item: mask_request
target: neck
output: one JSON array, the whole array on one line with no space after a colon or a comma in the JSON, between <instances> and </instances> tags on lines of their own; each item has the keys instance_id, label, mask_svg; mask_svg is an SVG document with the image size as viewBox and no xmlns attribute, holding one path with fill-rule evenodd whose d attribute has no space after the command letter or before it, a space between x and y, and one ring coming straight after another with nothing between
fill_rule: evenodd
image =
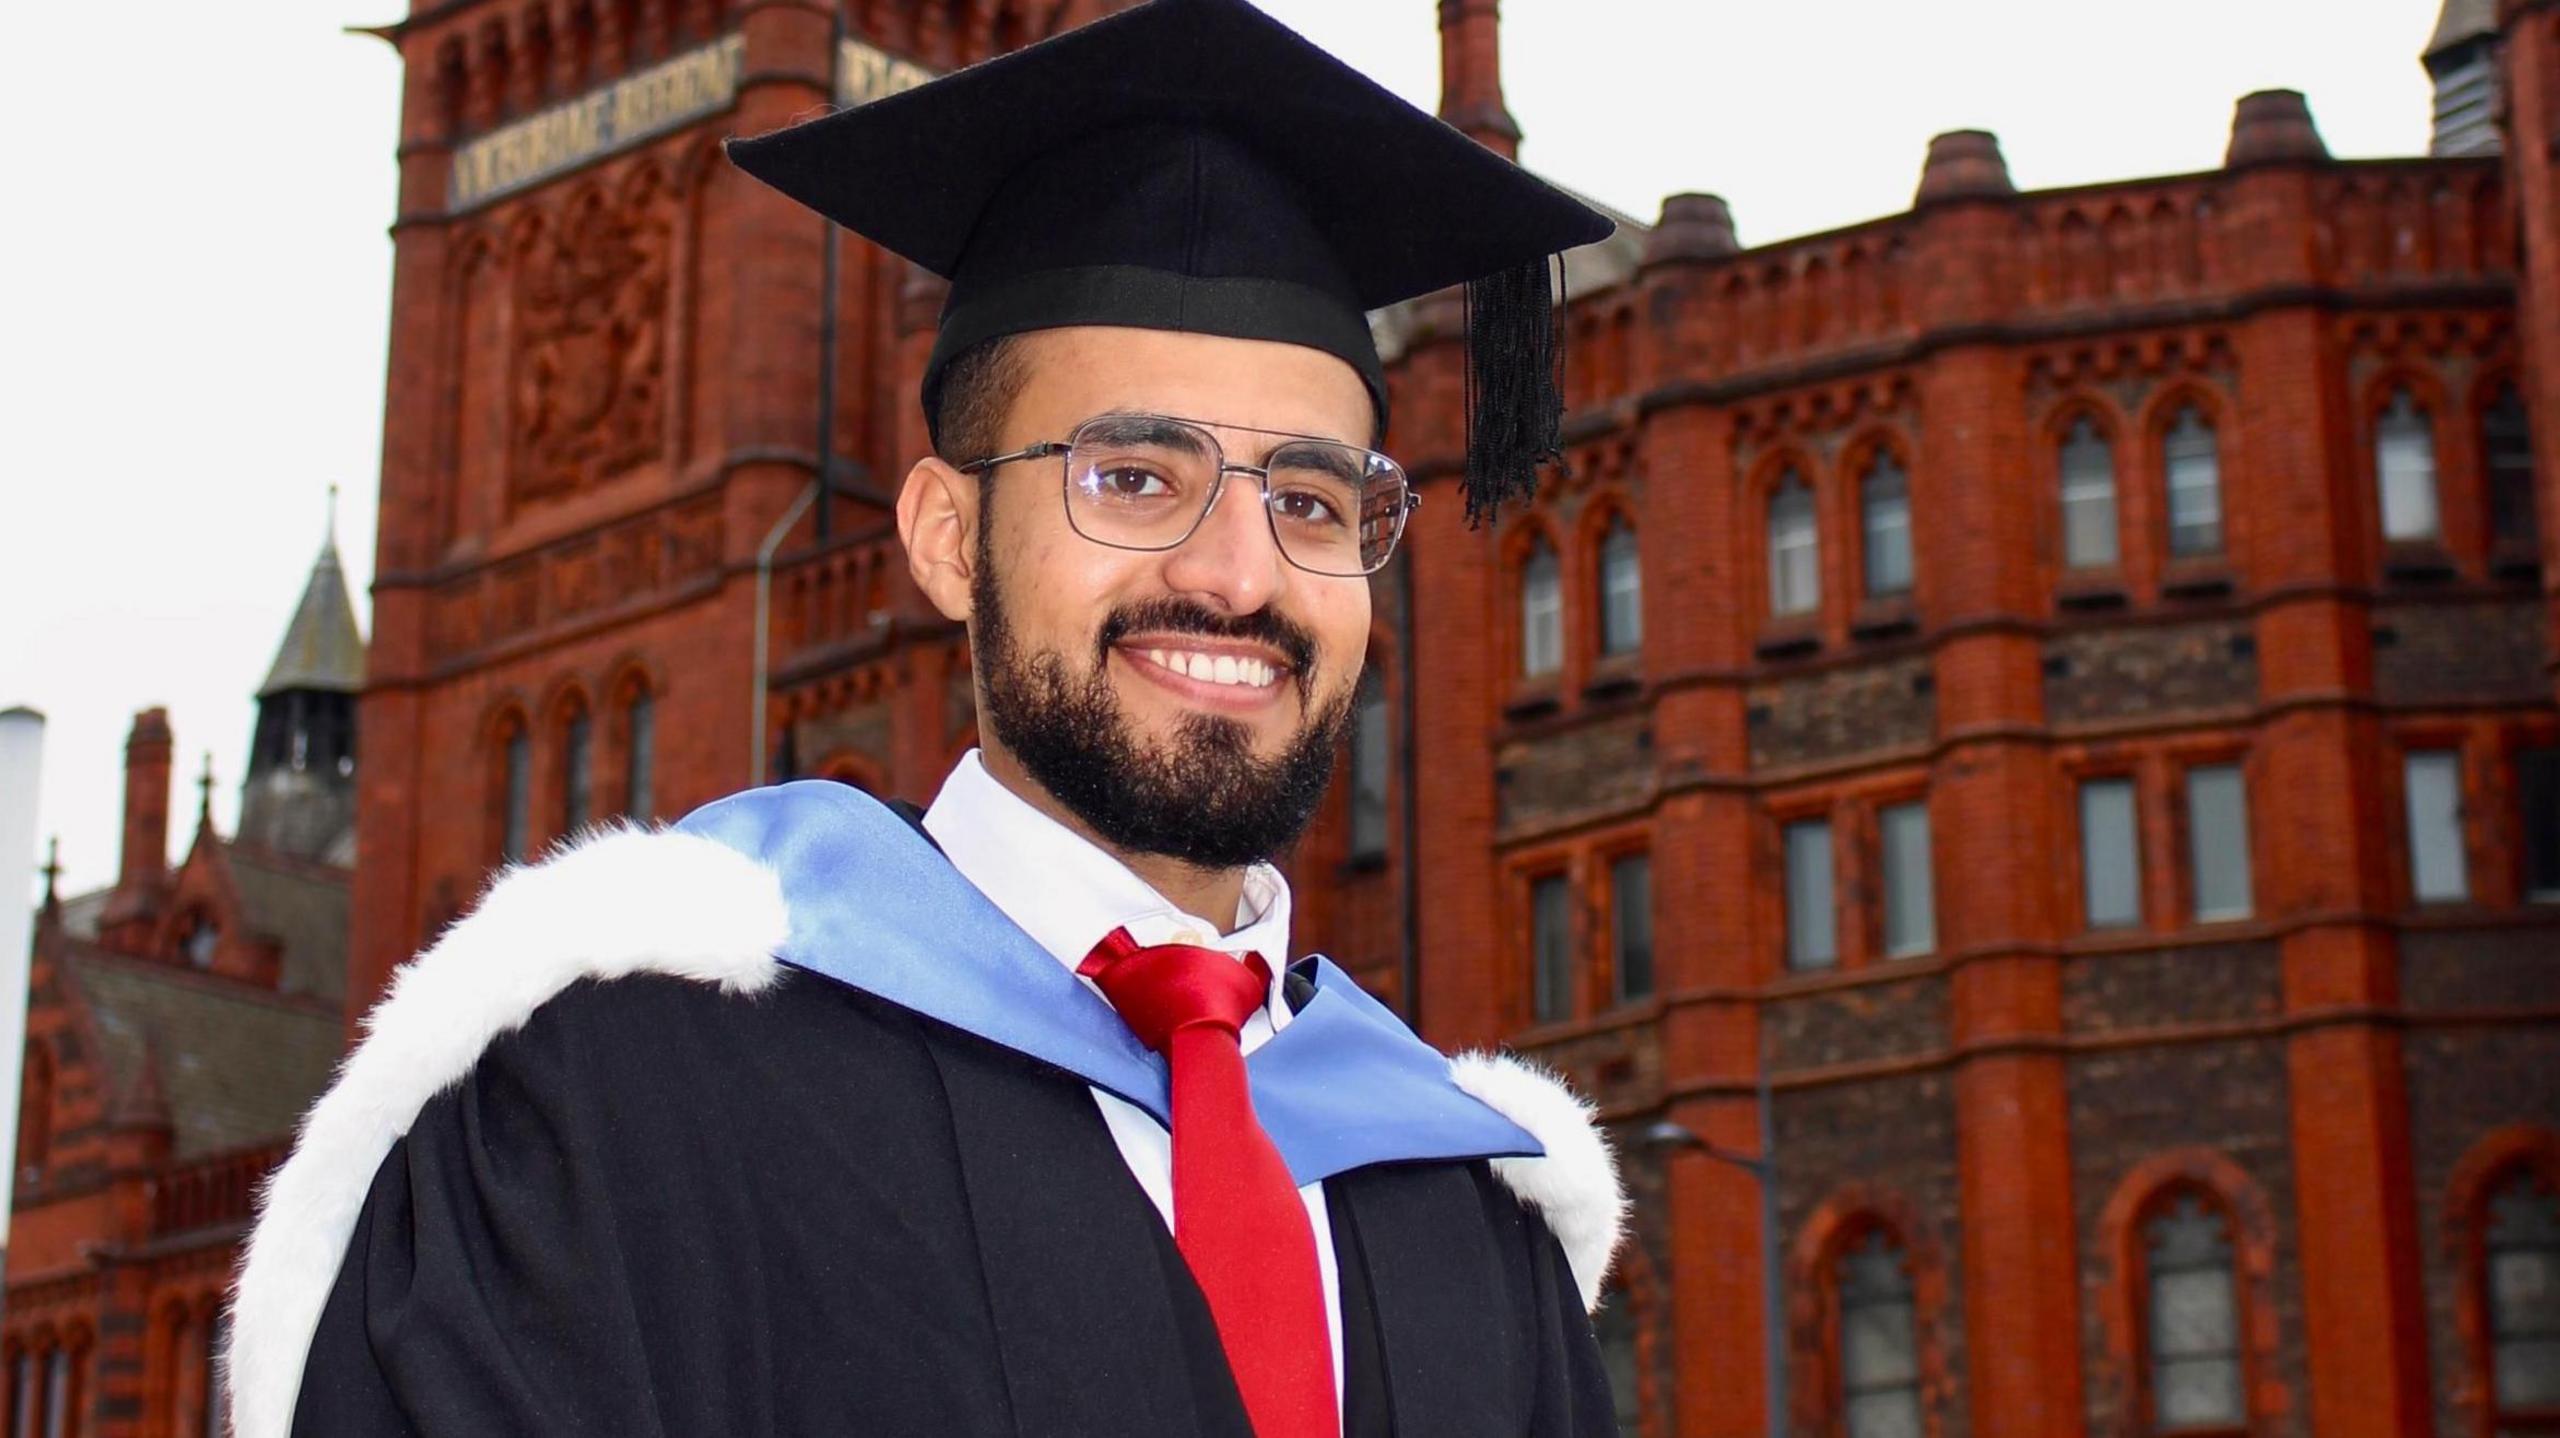
<instances>
[{"instance_id":1,"label":"neck","mask_svg":"<svg viewBox=\"0 0 2560 1438\"><path fill-rule=\"evenodd\" d=\"M1122 864L1176 908L1214 923L1222 935L1235 930L1245 879L1245 869L1204 869L1159 855L1129 852L1105 840L1031 777L1009 753L995 746L981 743L981 759L989 774L1015 795Z\"/></svg>"}]
</instances>

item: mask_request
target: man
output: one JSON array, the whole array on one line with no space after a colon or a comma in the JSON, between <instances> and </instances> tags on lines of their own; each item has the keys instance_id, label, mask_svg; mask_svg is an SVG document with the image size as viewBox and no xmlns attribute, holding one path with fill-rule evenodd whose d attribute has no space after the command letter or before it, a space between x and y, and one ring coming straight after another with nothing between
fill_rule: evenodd
<instances>
[{"instance_id":1,"label":"man","mask_svg":"<svg viewBox=\"0 0 2560 1438\"><path fill-rule=\"evenodd\" d=\"M919 823L835 785L791 784L723 800L665 832L602 835L499 880L475 913L404 970L269 1192L238 1290L229 1373L241 1438L490 1435L1596 1435L1616 1428L1587 1315L1617 1235L1619 1189L1585 1109L1551 1080L1504 1060L1443 1061L1326 962L1291 963L1288 886L1268 862L1300 833L1326 785L1369 633L1368 582L1401 537L1413 486L1376 444L1387 400L1364 310L1461 282L1474 302L1471 503L1521 487L1554 428L1545 257L1605 235L1607 222L1374 87L1239 0L1160 0L896 98L732 147L741 168L954 283L923 393L939 453L913 467L896 511L915 583L971 636L982 737Z\"/></svg>"}]
</instances>

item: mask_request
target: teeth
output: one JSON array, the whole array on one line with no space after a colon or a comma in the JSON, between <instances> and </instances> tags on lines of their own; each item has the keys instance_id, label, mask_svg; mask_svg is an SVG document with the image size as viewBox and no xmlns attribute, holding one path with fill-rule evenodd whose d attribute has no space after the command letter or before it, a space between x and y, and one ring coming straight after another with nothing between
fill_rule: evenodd
<instances>
[{"instance_id":1,"label":"teeth","mask_svg":"<svg viewBox=\"0 0 2560 1438\"><path fill-rule=\"evenodd\" d=\"M1201 682L1232 686L1268 687L1276 681L1276 671L1269 663L1254 658L1149 648L1143 653L1149 661L1177 673Z\"/></svg>"}]
</instances>

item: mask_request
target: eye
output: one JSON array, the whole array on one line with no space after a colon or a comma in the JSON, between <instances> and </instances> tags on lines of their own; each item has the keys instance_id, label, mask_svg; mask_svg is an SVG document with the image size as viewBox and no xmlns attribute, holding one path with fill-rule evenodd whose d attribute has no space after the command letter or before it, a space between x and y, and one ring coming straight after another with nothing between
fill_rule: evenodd
<instances>
[{"instance_id":1,"label":"eye","mask_svg":"<svg viewBox=\"0 0 2560 1438\"><path fill-rule=\"evenodd\" d=\"M1105 498L1124 499L1150 498L1170 495L1173 491L1172 484L1162 475L1150 469L1129 465L1120 465L1099 469L1094 473L1091 483L1096 493Z\"/></svg>"},{"instance_id":2,"label":"eye","mask_svg":"<svg viewBox=\"0 0 2560 1438\"><path fill-rule=\"evenodd\" d=\"M1348 522L1343 510L1331 497L1312 489L1298 488L1279 491L1272 501L1281 516L1295 522L1316 526L1339 526Z\"/></svg>"}]
</instances>

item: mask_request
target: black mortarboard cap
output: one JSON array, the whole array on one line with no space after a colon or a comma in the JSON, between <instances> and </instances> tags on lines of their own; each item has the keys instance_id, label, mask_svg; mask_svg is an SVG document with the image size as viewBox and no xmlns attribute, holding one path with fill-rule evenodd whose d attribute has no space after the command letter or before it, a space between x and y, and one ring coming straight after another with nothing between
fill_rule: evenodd
<instances>
[{"instance_id":1,"label":"black mortarboard cap","mask_svg":"<svg viewBox=\"0 0 2560 1438\"><path fill-rule=\"evenodd\" d=\"M946 366L969 348L1000 336L1075 325L1120 325L1283 341L1337 355L1359 372L1385 418L1386 385L1365 312L1465 284L1469 309L1469 516L1534 488L1538 465L1556 455L1559 417L1550 261L1611 234L1610 220L1409 104L1242 0L1155 0L899 94L727 146L738 167L847 228L951 282L922 396L931 417Z\"/></svg>"}]
</instances>

